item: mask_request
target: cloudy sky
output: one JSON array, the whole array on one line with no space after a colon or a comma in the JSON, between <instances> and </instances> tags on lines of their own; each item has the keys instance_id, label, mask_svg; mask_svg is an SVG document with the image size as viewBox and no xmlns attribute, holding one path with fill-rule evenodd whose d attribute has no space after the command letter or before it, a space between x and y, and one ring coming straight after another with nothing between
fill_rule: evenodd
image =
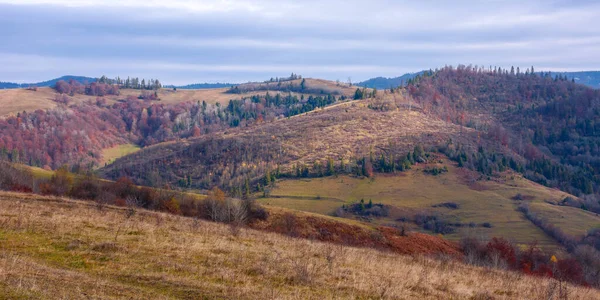
<instances>
[{"instance_id":1,"label":"cloudy sky","mask_svg":"<svg viewBox=\"0 0 600 300\"><path fill-rule=\"evenodd\" d=\"M0 81L37 82L67 74L97 77L104 74L110 77L136 76L157 78L168 84L182 84L199 82L242 82L286 75L293 72L309 77L358 81L377 76L391 77L430 68L461 64L527 67L533 65L539 70L600 70L600 4L595 1L507 1L485 0L476 1L306 0L301 1L241 0L0 0Z\"/></svg>"}]
</instances>

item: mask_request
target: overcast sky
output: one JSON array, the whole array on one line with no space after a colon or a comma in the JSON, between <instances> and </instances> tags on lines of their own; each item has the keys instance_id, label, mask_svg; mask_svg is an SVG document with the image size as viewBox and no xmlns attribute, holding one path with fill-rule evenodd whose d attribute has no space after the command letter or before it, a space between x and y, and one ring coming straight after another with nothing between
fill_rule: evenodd
<instances>
[{"instance_id":1,"label":"overcast sky","mask_svg":"<svg viewBox=\"0 0 600 300\"><path fill-rule=\"evenodd\" d=\"M358 81L378 76L392 77L419 70L460 64L534 67L538 70L600 70L600 4L595 1L498 1L494 0L462 1L306 0L302 1L276 0L202 0L0 0L0 81L37 82L67 74L97 77L104 74L110 77L136 76L157 78L167 84L182 84L199 82L243 82L287 75L293 72L309 77Z\"/></svg>"}]
</instances>

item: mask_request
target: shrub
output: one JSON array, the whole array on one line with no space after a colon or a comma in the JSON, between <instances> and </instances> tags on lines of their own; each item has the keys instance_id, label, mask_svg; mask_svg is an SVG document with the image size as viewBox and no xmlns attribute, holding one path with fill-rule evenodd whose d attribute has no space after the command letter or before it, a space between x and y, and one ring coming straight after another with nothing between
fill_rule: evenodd
<instances>
[{"instance_id":1,"label":"shrub","mask_svg":"<svg viewBox=\"0 0 600 300\"><path fill-rule=\"evenodd\" d=\"M583 274L585 281L591 285L596 287L600 286L600 252L595 249L591 246L587 245L578 245L573 253L573 254L580 263L582 267Z\"/></svg>"},{"instance_id":2,"label":"shrub","mask_svg":"<svg viewBox=\"0 0 600 300\"><path fill-rule=\"evenodd\" d=\"M389 215L389 206L379 203L373 203L371 199L365 206L364 200L362 198L360 202L351 204L347 206L343 206L341 210L357 215L364 216L385 217ZM335 212L339 217L344 214L341 212Z\"/></svg>"},{"instance_id":3,"label":"shrub","mask_svg":"<svg viewBox=\"0 0 600 300\"><path fill-rule=\"evenodd\" d=\"M263 207L259 205L254 201L252 201L252 203L249 208L249 222L256 221L254 220L259 220L263 221L268 219L269 215L268 211Z\"/></svg>"},{"instance_id":4,"label":"shrub","mask_svg":"<svg viewBox=\"0 0 600 300\"><path fill-rule=\"evenodd\" d=\"M443 167L429 167L424 169L424 173L429 174L435 176L448 172L448 168L445 166Z\"/></svg>"},{"instance_id":5,"label":"shrub","mask_svg":"<svg viewBox=\"0 0 600 300\"><path fill-rule=\"evenodd\" d=\"M562 281L566 281L578 284L585 283L583 274L583 270L580 264L577 260L572 258L567 258L569 259L565 259L559 260L556 264L556 270L554 276L558 279Z\"/></svg>"},{"instance_id":6,"label":"shrub","mask_svg":"<svg viewBox=\"0 0 600 300\"><path fill-rule=\"evenodd\" d=\"M455 232L455 230L452 226L452 224L444 220L439 219L438 217L434 215L416 214L414 218L415 224L422 226L425 230L429 230L435 233L445 234L449 234Z\"/></svg>"},{"instance_id":7,"label":"shrub","mask_svg":"<svg viewBox=\"0 0 600 300\"><path fill-rule=\"evenodd\" d=\"M66 166L64 166L55 171L55 172L52 176L50 182L53 188L55 194L60 196L65 195L69 192L71 187L73 183L73 176L68 170Z\"/></svg>"},{"instance_id":8,"label":"shrub","mask_svg":"<svg viewBox=\"0 0 600 300\"><path fill-rule=\"evenodd\" d=\"M287 212L283 215L282 220L282 224L284 229L286 233L287 234L291 236L295 236L298 234L297 229L298 224L297 217L293 213Z\"/></svg>"},{"instance_id":9,"label":"shrub","mask_svg":"<svg viewBox=\"0 0 600 300\"><path fill-rule=\"evenodd\" d=\"M69 192L69 196L79 199L94 200L98 198L100 194L101 189L99 180L90 176L86 176L77 180Z\"/></svg>"},{"instance_id":10,"label":"shrub","mask_svg":"<svg viewBox=\"0 0 600 300\"><path fill-rule=\"evenodd\" d=\"M517 261L515 247L514 245L505 239L499 238L494 237L486 246L486 253L487 257L491 260L494 256L498 257L510 267L514 269L517 265Z\"/></svg>"},{"instance_id":11,"label":"shrub","mask_svg":"<svg viewBox=\"0 0 600 300\"><path fill-rule=\"evenodd\" d=\"M166 211L172 214L181 214L180 206L177 200L173 197L163 202L162 203L161 211L162 210Z\"/></svg>"},{"instance_id":12,"label":"shrub","mask_svg":"<svg viewBox=\"0 0 600 300\"><path fill-rule=\"evenodd\" d=\"M465 262L474 265L481 265L484 263L486 250L484 245L481 244L476 238L470 237L463 237L459 242L461 249L465 256Z\"/></svg>"},{"instance_id":13,"label":"shrub","mask_svg":"<svg viewBox=\"0 0 600 300\"><path fill-rule=\"evenodd\" d=\"M533 243L524 251L520 254L518 266L525 274L540 275L553 275L547 273L547 269L546 264L551 260L548 256L543 253L536 243Z\"/></svg>"},{"instance_id":14,"label":"shrub","mask_svg":"<svg viewBox=\"0 0 600 300\"><path fill-rule=\"evenodd\" d=\"M0 161L0 189L5 190L23 192L32 192L34 179L33 175L27 170L17 168L7 162Z\"/></svg>"},{"instance_id":15,"label":"shrub","mask_svg":"<svg viewBox=\"0 0 600 300\"><path fill-rule=\"evenodd\" d=\"M114 204L117 206L123 207L127 206L127 203L125 199L120 198L117 198L114 200Z\"/></svg>"},{"instance_id":16,"label":"shrub","mask_svg":"<svg viewBox=\"0 0 600 300\"><path fill-rule=\"evenodd\" d=\"M433 231L434 233L447 234L454 233L455 229L451 226L451 224L444 220L443 220L435 219L437 220L432 220L424 224L424 229Z\"/></svg>"},{"instance_id":17,"label":"shrub","mask_svg":"<svg viewBox=\"0 0 600 300\"><path fill-rule=\"evenodd\" d=\"M443 203L436 204L431 206L434 207L442 207L450 209L458 209L460 207L459 204L458 204L454 202L445 202Z\"/></svg>"}]
</instances>

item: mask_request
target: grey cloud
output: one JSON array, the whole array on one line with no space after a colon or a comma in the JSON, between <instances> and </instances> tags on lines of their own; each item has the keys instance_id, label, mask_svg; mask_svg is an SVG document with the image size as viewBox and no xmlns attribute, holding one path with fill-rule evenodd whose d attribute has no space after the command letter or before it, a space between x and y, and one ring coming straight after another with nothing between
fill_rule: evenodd
<instances>
[{"instance_id":1,"label":"grey cloud","mask_svg":"<svg viewBox=\"0 0 600 300\"><path fill-rule=\"evenodd\" d=\"M477 1L456 1L448 5L446 1L302 1L166 1L32 0L16 1L0 0L0 54L0 81L33 81L66 74L158 77L166 82L179 84L200 81L237 81L258 80L295 72L308 76L342 79L351 76L357 80L375 76L395 76L406 72L459 64L539 66L550 69L600 69L600 59L596 54L600 48L600 30L594 22L600 7L592 1Z\"/></svg>"}]
</instances>

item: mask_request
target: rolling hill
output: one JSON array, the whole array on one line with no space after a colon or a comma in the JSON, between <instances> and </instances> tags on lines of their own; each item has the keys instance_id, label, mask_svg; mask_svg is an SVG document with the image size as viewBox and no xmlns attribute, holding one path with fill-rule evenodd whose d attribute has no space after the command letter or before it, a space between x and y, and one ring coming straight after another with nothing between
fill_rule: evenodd
<instances>
[{"instance_id":1,"label":"rolling hill","mask_svg":"<svg viewBox=\"0 0 600 300\"><path fill-rule=\"evenodd\" d=\"M321 107L338 99L348 98L353 95L355 87L340 86L323 80L306 79L296 82L281 82L263 87L259 84L240 85L239 88L252 87L245 91L226 89L182 90L162 89L152 92L129 89L118 90L102 96L83 94L84 89L80 86L77 93L60 94L49 88L40 88L36 90L16 89L0 91L0 113L6 114L4 118L0 118L0 157L11 160L49 169L55 169L65 164L94 168L115 159L114 155L105 151L117 147L143 147L162 142L201 135L245 124L256 120L269 121L285 115L294 115ZM252 113L242 112L241 101L255 103L243 109L252 108ZM151 93L154 99L139 99ZM268 110L264 108L262 101L269 104Z\"/></svg>"},{"instance_id":2,"label":"rolling hill","mask_svg":"<svg viewBox=\"0 0 600 300\"><path fill-rule=\"evenodd\" d=\"M9 189L94 200L96 204L81 204L84 209L62 213L61 219L69 219L68 213L89 215L93 209L125 213L121 223L102 219L97 224L113 224L99 231L88 232L88 238L63 231L69 238L64 249L26 252L14 247L7 251L65 268L81 276L109 278L122 291L130 291L133 283L139 292L153 292L175 297L198 296L197 290L214 291L215 297L238 294L195 282L211 282L214 278L144 269L130 255L144 240L145 233L124 235L130 223L136 232L152 223L172 222L169 231L188 219L143 211L144 219L133 222L138 207L228 223L233 241L253 229L347 246L365 247L405 254L429 253L460 257L472 264L502 268L596 285L600 282L593 263L588 267L588 261L600 247L597 191L600 185L596 170L596 129L598 92L564 79L547 75L509 74L505 69L492 72L461 66L418 75L407 86L381 91L310 78L242 84L231 88L207 90L157 90L154 96L161 100L139 99L141 91L126 89L117 94L100 97L75 93L71 96L61 95L53 108L20 113L0 120L0 159L46 168L34 170L44 178L36 180L7 173L0 177ZM131 262L126 272L106 273L113 267L111 257ZM144 279L159 274L162 282L171 277L175 283L157 288L154 279L143 285ZM50 198L9 194L7 200L14 197L42 204ZM317 279L286 278L294 285L300 280L303 287ZM42 88L28 92L58 96L51 90ZM451 290L452 297L480 297L470 291L467 296ZM333 289L321 285L320 295L332 295ZM144 254L171 245L167 243L143 250ZM272 289L289 298L284 284ZM96 260L97 251L110 258L104 262ZM249 199L257 199L267 210L257 207ZM443 297L427 287L427 296ZM92 173L87 171L103 162L107 164ZM5 290L29 295L33 290ZM176 236L172 231L165 234L163 242ZM67 171L82 172L88 175L72 175ZM261 296L263 287L251 290ZM111 205L130 206L126 211ZM257 244L256 240L242 239L246 243ZM96 174L115 182L94 178ZM132 273L149 275L129 278ZM373 294L370 289L355 293ZM189 192L205 193L199 198ZM551 262L549 253L559 256ZM140 188L138 184L161 189ZM241 281L253 280L250 274ZM182 255L181 262L192 258ZM239 229L243 223L251 229ZM33 240L28 249L37 247Z\"/></svg>"},{"instance_id":3,"label":"rolling hill","mask_svg":"<svg viewBox=\"0 0 600 300\"><path fill-rule=\"evenodd\" d=\"M22 83L22 84L7 82L0 82L0 89L28 88L33 86L38 87L53 87L57 82L62 80L67 82L73 80L82 83L89 83L94 82L98 79L96 78L81 76L66 75L61 77L41 82L33 83Z\"/></svg>"},{"instance_id":4,"label":"rolling hill","mask_svg":"<svg viewBox=\"0 0 600 300\"><path fill-rule=\"evenodd\" d=\"M236 85L241 88L250 87L247 92L239 93L229 93L231 85L220 88L186 89L174 90L170 88L164 88L157 91L158 103L172 105L182 103L204 101L210 104L220 103L226 105L231 99L239 99L256 95L264 95L268 90L273 94L290 92L287 84L299 85L301 81L294 81L282 86L264 84L265 88L260 88L261 84L248 84ZM12 115L25 111L30 112L39 109L50 109L58 106L56 91L49 87L41 87L34 91L23 88L0 90L0 116ZM298 95L321 94L323 90L327 93L331 92L349 97L353 96L356 87L339 86L332 82L308 78L306 85L312 90L291 92ZM135 89L121 89L118 95L106 95L102 97L109 104L125 101L128 97L137 99L142 92ZM78 104L90 101L95 102L98 97L82 94L75 94L68 97L70 103ZM55 82L59 79L48 82Z\"/></svg>"},{"instance_id":5,"label":"rolling hill","mask_svg":"<svg viewBox=\"0 0 600 300\"><path fill-rule=\"evenodd\" d=\"M324 299L344 297L361 298L391 298L412 297L422 299L513 299L559 297L566 288L571 299L592 299L598 296L597 290L573 285L542 277L535 277L513 272L466 265L449 257L439 260L420 255L408 256L366 248L359 248L294 238L250 229L232 230L226 225L142 210L132 210L108 206L101 210L89 203L53 197L34 196L14 193L0 193L0 292L4 297L33 299L62 298L220 298L253 299L260 298L297 299Z\"/></svg>"},{"instance_id":6,"label":"rolling hill","mask_svg":"<svg viewBox=\"0 0 600 300\"><path fill-rule=\"evenodd\" d=\"M2 157L49 169L68 164L77 169L113 162L97 171L104 177L115 180L125 175L141 185L163 186L206 191L217 185L235 197L253 193L266 196L261 202L328 215L365 198L394 211L408 213L394 217L372 218L368 222L397 226L410 225L414 230L442 233L455 240L476 229L487 236L504 236L522 244L537 240L550 247L568 246L562 236L582 237L598 223L597 216L586 211L597 212L600 204L592 193L599 188L595 173L595 102L598 92L563 79L558 80L546 75L511 75L506 72L490 73L458 67L416 77L408 87L377 92L316 79L298 79L281 82L249 83L226 89L177 91L163 89L157 92L161 101L142 101L136 98L138 90L124 90L118 95L106 95L104 101L89 102L93 96L75 94L67 111L63 106L34 114L22 114L5 121ZM385 184L344 197L288 193L285 188L312 178L329 178L333 175L341 176L358 186L380 181ZM63 134L76 127L86 134L71 135L67 144L58 136L45 139L47 146L29 147L22 141L23 151L9 151L7 146L17 144L11 136L21 136L23 140L40 141L36 136L49 136L46 131L35 132L44 122L55 124ZM438 187L439 193L427 196L419 182ZM449 202L462 207L455 210L430 207ZM389 189L394 185L408 184L410 178L422 178L404 189ZM549 234L547 224L560 224L560 230ZM332 201L303 201L321 197L336 198ZM422 174L441 170L446 173L432 177ZM504 211L497 220L491 212L498 209ZM565 191L543 189L532 182ZM51 95L50 90L26 91ZM526 196L526 201L513 200L517 195ZM336 186L335 181L322 181L327 186ZM314 190L319 191L319 181L314 179ZM360 219L365 216L349 214L349 218ZM520 186L512 177L521 179L525 186ZM33 149L49 149L46 155ZM200 103L201 94L209 100Z\"/></svg>"}]
</instances>

